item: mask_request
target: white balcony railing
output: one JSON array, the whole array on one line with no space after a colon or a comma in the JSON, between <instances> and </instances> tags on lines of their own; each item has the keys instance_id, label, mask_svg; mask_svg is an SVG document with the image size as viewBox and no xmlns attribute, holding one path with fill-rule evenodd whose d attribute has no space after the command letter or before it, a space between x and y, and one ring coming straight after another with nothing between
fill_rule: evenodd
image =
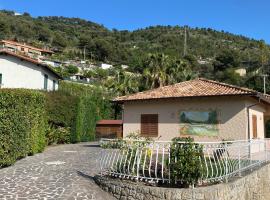
<instances>
[{"instance_id":1,"label":"white balcony railing","mask_svg":"<svg viewBox=\"0 0 270 200\"><path fill-rule=\"evenodd\" d=\"M228 181L229 178L242 175L249 170L259 166L264 163L268 162L270 149L270 140L264 139L265 140L235 141L209 142L188 143L184 142L171 143L171 142L132 140L123 140L103 139L99 142L102 148L99 159L100 173L103 175L108 175L116 177L141 181L146 181L168 183L180 181L184 181L189 175L199 176L196 185L202 185L206 183ZM190 169L194 169L189 172L181 171L186 169L184 165L188 164Z\"/></svg>"}]
</instances>

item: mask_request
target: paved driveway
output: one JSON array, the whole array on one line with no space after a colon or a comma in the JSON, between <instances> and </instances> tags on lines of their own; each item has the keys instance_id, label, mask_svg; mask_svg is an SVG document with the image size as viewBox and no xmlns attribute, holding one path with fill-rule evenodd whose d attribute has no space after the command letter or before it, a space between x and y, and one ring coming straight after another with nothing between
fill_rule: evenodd
<instances>
[{"instance_id":1,"label":"paved driveway","mask_svg":"<svg viewBox=\"0 0 270 200\"><path fill-rule=\"evenodd\" d=\"M96 162L100 150L95 143L81 143L79 144L61 145L53 147L48 147L43 153L28 157L21 160L17 161L15 165L0 170L0 200L13 199L19 200L23 199L27 200L42 199L52 199L56 200L59 199L66 200L79 199L77 200L86 199L108 200L113 199L111 196L99 188L94 182L92 178L98 170Z\"/></svg>"}]
</instances>

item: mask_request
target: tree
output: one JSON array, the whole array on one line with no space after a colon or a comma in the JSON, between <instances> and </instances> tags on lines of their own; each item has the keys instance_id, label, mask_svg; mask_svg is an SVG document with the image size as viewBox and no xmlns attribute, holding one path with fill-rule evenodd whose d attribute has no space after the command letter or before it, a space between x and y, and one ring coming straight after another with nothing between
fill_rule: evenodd
<instances>
[{"instance_id":1,"label":"tree","mask_svg":"<svg viewBox=\"0 0 270 200\"><path fill-rule=\"evenodd\" d=\"M237 73L236 73L234 68L229 68L224 71L220 71L216 73L216 79L222 82L228 83L229 84L242 86L244 83L245 79L242 77Z\"/></svg>"},{"instance_id":2,"label":"tree","mask_svg":"<svg viewBox=\"0 0 270 200\"><path fill-rule=\"evenodd\" d=\"M267 63L268 63L269 59L269 50L266 45L264 41L262 39L259 43L260 55L260 64L263 71L264 71L264 68Z\"/></svg>"},{"instance_id":3,"label":"tree","mask_svg":"<svg viewBox=\"0 0 270 200\"><path fill-rule=\"evenodd\" d=\"M62 34L57 32L57 34L56 32L53 38L53 42L52 44L57 47L64 48L68 45L67 40Z\"/></svg>"},{"instance_id":4,"label":"tree","mask_svg":"<svg viewBox=\"0 0 270 200\"><path fill-rule=\"evenodd\" d=\"M143 73L146 78L146 84L149 88L153 89L151 88L161 87L167 84L169 79L168 70L170 63L169 57L167 55L161 54L149 54L148 58L144 61L144 64L145 68Z\"/></svg>"},{"instance_id":5,"label":"tree","mask_svg":"<svg viewBox=\"0 0 270 200\"><path fill-rule=\"evenodd\" d=\"M224 50L215 58L215 62L213 63L214 67L214 72L223 71L228 68L237 67L241 64L240 63L238 52L231 50Z\"/></svg>"},{"instance_id":6,"label":"tree","mask_svg":"<svg viewBox=\"0 0 270 200\"><path fill-rule=\"evenodd\" d=\"M197 76L191 69L189 65L186 61L178 59L174 59L166 55L162 54L150 54L148 58L144 61L144 69L145 67L143 74L145 78L145 80L146 88L150 88L150 89L167 85L195 78Z\"/></svg>"},{"instance_id":7,"label":"tree","mask_svg":"<svg viewBox=\"0 0 270 200\"><path fill-rule=\"evenodd\" d=\"M1 19L0 20L0 39L4 39L5 37L9 36L10 32L10 28L7 22Z\"/></svg>"},{"instance_id":8,"label":"tree","mask_svg":"<svg viewBox=\"0 0 270 200\"><path fill-rule=\"evenodd\" d=\"M70 65L65 68L65 69L68 74L73 75L78 73L79 71L78 67L71 65Z\"/></svg>"},{"instance_id":9,"label":"tree","mask_svg":"<svg viewBox=\"0 0 270 200\"><path fill-rule=\"evenodd\" d=\"M125 72L124 70L117 70L114 76L110 78L106 81L105 86L106 86L110 89L118 96L125 95L137 92L139 91L139 88L141 76L140 75L129 72Z\"/></svg>"}]
</instances>

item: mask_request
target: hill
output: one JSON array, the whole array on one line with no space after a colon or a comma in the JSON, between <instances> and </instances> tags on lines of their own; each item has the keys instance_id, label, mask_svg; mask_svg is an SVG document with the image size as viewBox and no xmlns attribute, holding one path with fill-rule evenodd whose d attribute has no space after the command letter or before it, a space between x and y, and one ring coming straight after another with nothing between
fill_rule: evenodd
<instances>
[{"instance_id":1,"label":"hill","mask_svg":"<svg viewBox=\"0 0 270 200\"><path fill-rule=\"evenodd\" d=\"M25 12L23 15L16 15L11 11L0 11L0 35L1 39L13 39L41 46L48 46L62 50L68 54L69 51L77 52L76 56L80 55L85 46L89 59L91 56L98 60L103 61L119 62L126 64L131 64L135 57L155 52L160 52L177 57L182 57L184 53L184 27L174 26L160 26L150 27L133 31L126 31L110 30L99 24L81 19L77 18L55 17L40 17L34 18ZM187 50L188 54L193 55L199 58L213 58L225 49L230 49L239 53L240 59L252 63L258 60L260 42L243 36L236 35L222 31L221 32L208 28L193 28L187 27Z\"/></svg>"},{"instance_id":2,"label":"hill","mask_svg":"<svg viewBox=\"0 0 270 200\"><path fill-rule=\"evenodd\" d=\"M38 47L47 46L52 48L56 53L55 57L62 60L78 58L82 59L84 50L86 53L86 58L96 61L107 62L115 65L120 64L125 64L130 66L129 71L136 73L142 73L146 66L144 60L151 53L161 53L173 58L187 61L192 70L198 72L200 76L245 86L254 86L249 82L240 80L238 76L236 80L227 80L235 77L234 71L225 71L228 69L245 68L251 72L259 69L265 73L269 73L269 55L270 47L262 41L260 41L222 31L218 31L208 28L197 28L173 26L157 26L131 31L110 30L102 25L92 22L77 18L55 17L41 17L33 18L27 12L21 15L17 15L12 11L1 10L0 13L0 39L13 39L22 42L26 42ZM186 53L184 56L184 47L186 37ZM252 77L252 83L256 82L258 78ZM255 89L260 89L262 86L256 86Z\"/></svg>"}]
</instances>

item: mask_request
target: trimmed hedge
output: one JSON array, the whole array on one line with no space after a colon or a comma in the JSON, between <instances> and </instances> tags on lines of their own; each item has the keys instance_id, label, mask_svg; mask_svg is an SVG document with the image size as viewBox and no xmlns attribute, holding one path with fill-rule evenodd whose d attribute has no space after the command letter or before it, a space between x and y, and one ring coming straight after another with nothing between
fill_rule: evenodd
<instances>
[{"instance_id":1,"label":"trimmed hedge","mask_svg":"<svg viewBox=\"0 0 270 200\"><path fill-rule=\"evenodd\" d=\"M85 141L91 141L95 140L95 129L97 120L104 118L108 119L111 117L112 109L110 101L109 102L110 97L105 90L99 87L91 86L86 86L81 84L77 84L65 82L61 82L59 90L54 92L50 92L46 94L47 103L46 104L48 115L48 120L50 125L50 129L47 133L48 142L49 144L56 143L69 142L73 143ZM64 135L61 135L61 130ZM63 131L64 128L67 131Z\"/></svg>"},{"instance_id":2,"label":"trimmed hedge","mask_svg":"<svg viewBox=\"0 0 270 200\"><path fill-rule=\"evenodd\" d=\"M0 145L0 167L7 166L12 164L18 159L39 152L43 150L46 144L45 136L46 122L45 101L45 97L43 93L36 91L21 89L0 89Z\"/></svg>"},{"instance_id":3,"label":"trimmed hedge","mask_svg":"<svg viewBox=\"0 0 270 200\"><path fill-rule=\"evenodd\" d=\"M65 83L59 91L53 92L44 92L32 90L20 89L0 89L0 167L7 166L13 164L16 160L42 151L47 144L74 143L84 141L91 141L95 139L95 128L97 119L108 118L111 116L111 106L106 93L103 89L96 87L72 85Z\"/></svg>"},{"instance_id":4,"label":"trimmed hedge","mask_svg":"<svg viewBox=\"0 0 270 200\"><path fill-rule=\"evenodd\" d=\"M74 131L72 132L72 136L71 140L73 143L83 141L93 141L95 138L95 130L96 122L99 118L97 111L97 106L94 101L93 98L89 97L80 97L80 99L77 110L76 116L76 120L74 126Z\"/></svg>"},{"instance_id":5,"label":"trimmed hedge","mask_svg":"<svg viewBox=\"0 0 270 200\"><path fill-rule=\"evenodd\" d=\"M55 126L66 127L71 127L73 124L75 119L75 115L79 101L79 98L75 96L68 93L61 92L57 91L53 92L46 92L46 107L48 118L48 122L53 125Z\"/></svg>"}]
</instances>

